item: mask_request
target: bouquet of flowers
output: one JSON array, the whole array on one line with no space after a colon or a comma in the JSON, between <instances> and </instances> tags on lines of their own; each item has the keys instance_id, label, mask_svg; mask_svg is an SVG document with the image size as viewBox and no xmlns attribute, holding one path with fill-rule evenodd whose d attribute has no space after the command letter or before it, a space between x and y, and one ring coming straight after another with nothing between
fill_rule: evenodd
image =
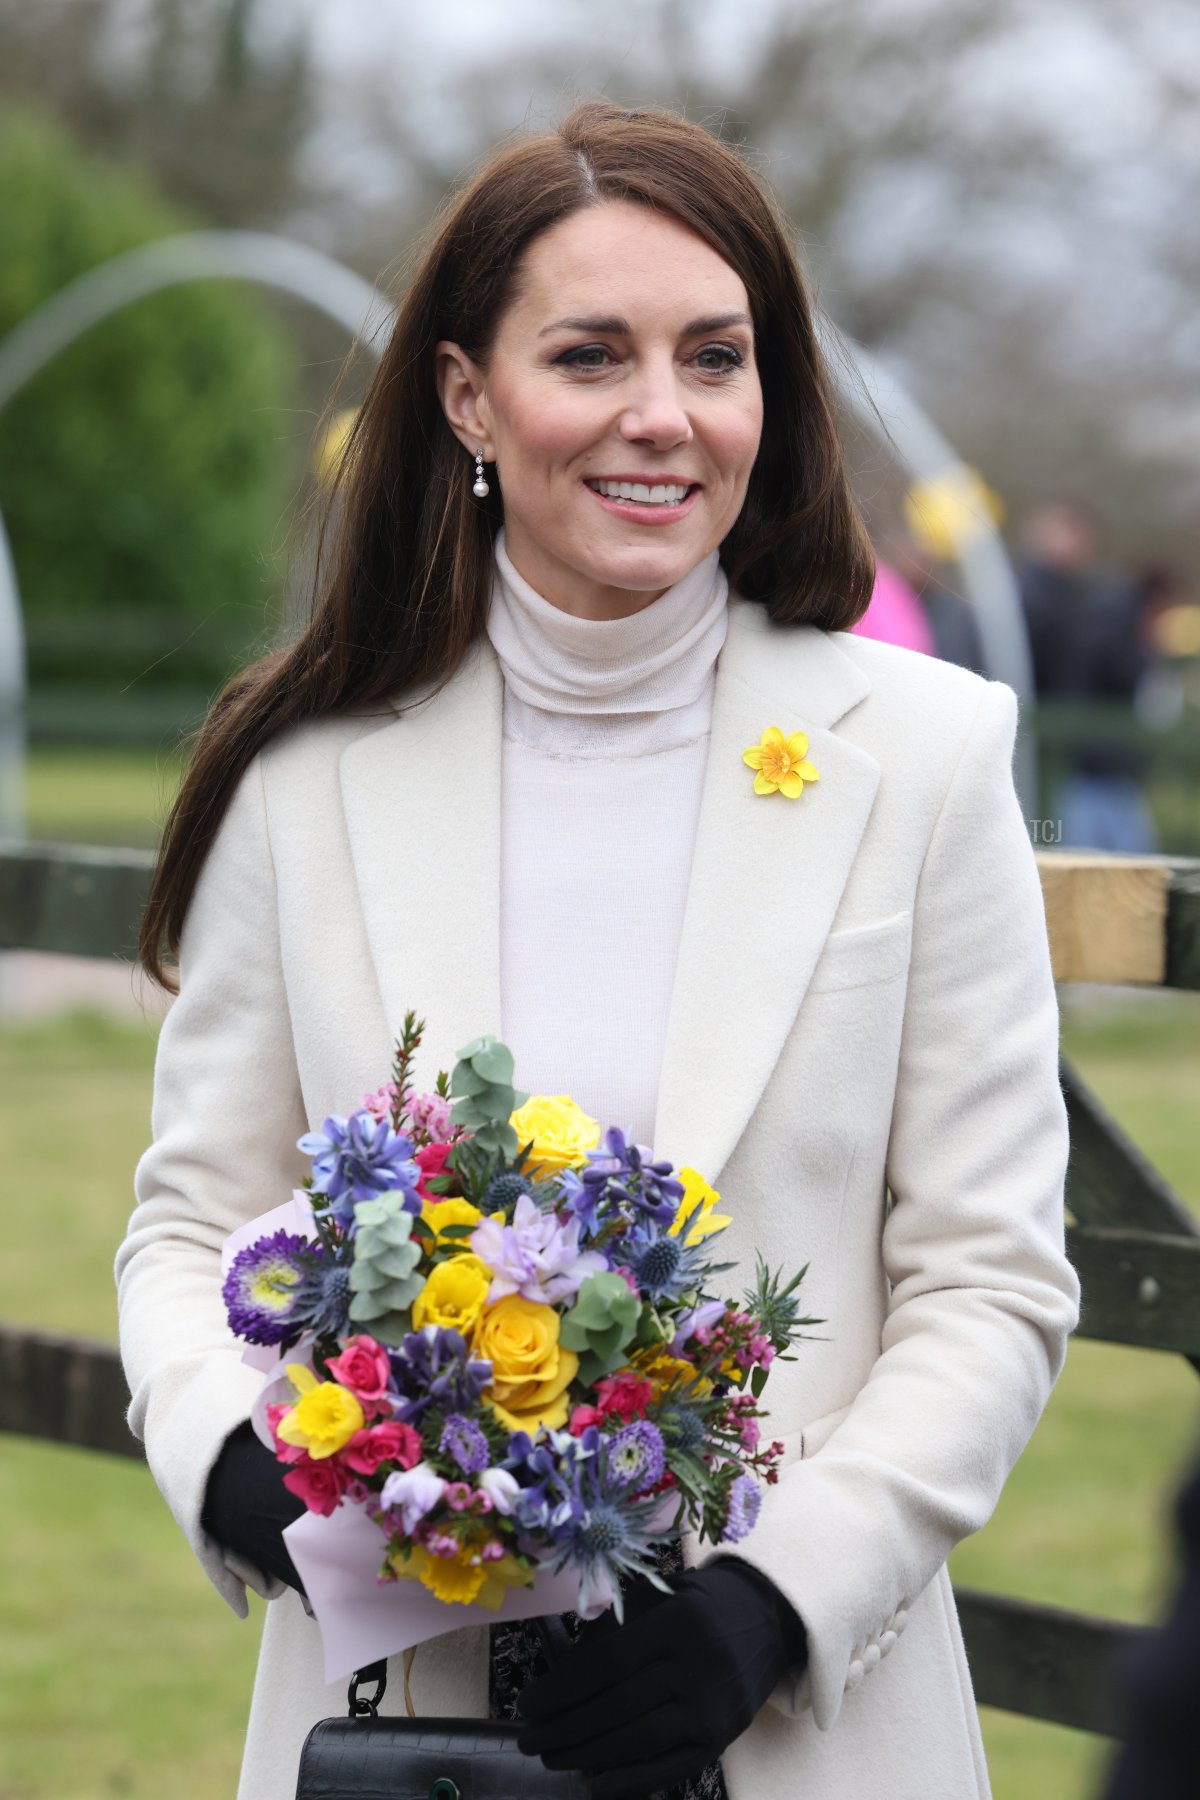
<instances>
[{"instance_id":1,"label":"bouquet of flowers","mask_svg":"<svg viewBox=\"0 0 1200 1800\"><path fill-rule=\"evenodd\" d=\"M511 1617L572 1606L586 1618L612 1605L621 1618L621 1578L640 1574L662 1588L652 1549L687 1525L709 1541L737 1541L751 1530L783 1445L762 1442L760 1400L770 1367L818 1320L801 1317L797 1294L805 1269L785 1283L758 1258L755 1284L737 1301L713 1291L732 1264L713 1260L713 1240L732 1220L716 1210L719 1196L696 1171L656 1159L615 1127L605 1132L566 1096L530 1097L514 1089L512 1052L490 1035L469 1043L431 1091L416 1092L410 1076L425 1024L407 1014L389 1081L351 1113L298 1140L314 1167L289 1216L295 1229L241 1230L230 1245L223 1291L231 1329L272 1372L257 1422L285 1468L284 1482L322 1523L348 1510L371 1522L376 1583L417 1580L444 1609L479 1606ZM504 1605L547 1574L566 1578L541 1589L551 1602Z\"/></svg>"}]
</instances>

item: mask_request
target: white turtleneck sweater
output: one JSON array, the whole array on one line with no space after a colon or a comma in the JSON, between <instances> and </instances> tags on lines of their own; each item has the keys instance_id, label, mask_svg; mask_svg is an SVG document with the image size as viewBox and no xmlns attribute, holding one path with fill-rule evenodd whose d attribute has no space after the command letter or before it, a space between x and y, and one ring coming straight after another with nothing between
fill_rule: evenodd
<instances>
[{"instance_id":1,"label":"white turtleneck sweater","mask_svg":"<svg viewBox=\"0 0 1200 1800\"><path fill-rule=\"evenodd\" d=\"M504 675L500 926L502 1038L514 1052L518 1086L531 1093L569 1094L605 1128L618 1124L638 1143L651 1144L661 1064L708 750L716 661L727 631L728 584L716 550L656 600L629 618L596 622L571 615L538 594L512 565L500 529L487 630Z\"/></svg>"}]
</instances>

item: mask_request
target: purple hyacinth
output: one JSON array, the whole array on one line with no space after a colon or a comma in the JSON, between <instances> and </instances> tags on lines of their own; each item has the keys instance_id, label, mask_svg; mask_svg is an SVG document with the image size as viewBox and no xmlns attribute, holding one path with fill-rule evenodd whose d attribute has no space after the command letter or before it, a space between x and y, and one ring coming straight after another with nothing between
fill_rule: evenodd
<instances>
[{"instance_id":1,"label":"purple hyacinth","mask_svg":"<svg viewBox=\"0 0 1200 1800\"><path fill-rule=\"evenodd\" d=\"M664 1449L662 1436L657 1426L648 1420L639 1420L628 1424L609 1438L606 1445L607 1465L610 1472L634 1493L654 1486L661 1480L664 1470Z\"/></svg>"},{"instance_id":2,"label":"purple hyacinth","mask_svg":"<svg viewBox=\"0 0 1200 1800\"><path fill-rule=\"evenodd\" d=\"M393 1416L404 1422L416 1423L432 1404L451 1412L466 1412L478 1405L482 1390L491 1379L492 1365L488 1360L471 1358L466 1341L456 1330L429 1325L407 1335L398 1349L388 1351L392 1372L400 1400Z\"/></svg>"},{"instance_id":3,"label":"purple hyacinth","mask_svg":"<svg viewBox=\"0 0 1200 1800\"><path fill-rule=\"evenodd\" d=\"M478 1424L465 1416L456 1413L448 1416L439 1442L439 1450L452 1457L464 1474L480 1474L487 1468L491 1460L489 1446L485 1435Z\"/></svg>"},{"instance_id":4,"label":"purple hyacinth","mask_svg":"<svg viewBox=\"0 0 1200 1800\"><path fill-rule=\"evenodd\" d=\"M752 1476L742 1474L735 1479L730 1488L726 1523L720 1542L736 1542L746 1537L757 1523L762 1501L761 1490Z\"/></svg>"},{"instance_id":5,"label":"purple hyacinth","mask_svg":"<svg viewBox=\"0 0 1200 1800\"><path fill-rule=\"evenodd\" d=\"M313 1159L313 1191L326 1196L331 1204L325 1210L345 1225L353 1227L355 1203L398 1189L405 1193L404 1209L419 1214L421 1203L417 1188L421 1173L414 1159L411 1139L396 1135L387 1119L378 1119L365 1108L345 1118L336 1115L325 1118L322 1132L307 1133L297 1141L297 1148Z\"/></svg>"},{"instance_id":6,"label":"purple hyacinth","mask_svg":"<svg viewBox=\"0 0 1200 1800\"><path fill-rule=\"evenodd\" d=\"M306 1279L314 1259L313 1247L308 1239L282 1230L258 1240L238 1253L231 1264L221 1289L233 1334L257 1345L273 1346L298 1333L297 1311L305 1293Z\"/></svg>"},{"instance_id":7,"label":"purple hyacinth","mask_svg":"<svg viewBox=\"0 0 1200 1800\"><path fill-rule=\"evenodd\" d=\"M591 1232L608 1212L615 1211L628 1218L648 1217L661 1226L670 1226L685 1188L672 1174L673 1164L667 1160L653 1161L650 1147L630 1143L621 1128L611 1126L605 1135L605 1148L588 1150L588 1166L578 1173L579 1188L566 1192L566 1204Z\"/></svg>"}]
</instances>

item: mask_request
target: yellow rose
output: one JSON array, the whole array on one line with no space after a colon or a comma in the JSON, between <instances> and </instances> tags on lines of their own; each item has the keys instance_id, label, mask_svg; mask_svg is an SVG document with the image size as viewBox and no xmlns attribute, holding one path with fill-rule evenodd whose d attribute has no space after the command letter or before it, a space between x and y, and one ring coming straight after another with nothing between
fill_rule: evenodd
<instances>
[{"instance_id":1,"label":"yellow rose","mask_svg":"<svg viewBox=\"0 0 1200 1800\"><path fill-rule=\"evenodd\" d=\"M311 1369L301 1365L287 1365L286 1371L301 1397L277 1425L277 1434L285 1443L306 1450L311 1459L320 1460L335 1454L365 1423L362 1407L353 1393L335 1383L319 1381Z\"/></svg>"},{"instance_id":2,"label":"yellow rose","mask_svg":"<svg viewBox=\"0 0 1200 1800\"><path fill-rule=\"evenodd\" d=\"M558 1344L560 1316L553 1307L511 1294L485 1310L476 1330L473 1354L492 1363L492 1381L483 1394L508 1429L535 1432L540 1424L556 1428L566 1423L569 1403L567 1391L578 1370L578 1355Z\"/></svg>"},{"instance_id":3,"label":"yellow rose","mask_svg":"<svg viewBox=\"0 0 1200 1800\"><path fill-rule=\"evenodd\" d=\"M533 1140L533 1147L525 1169L535 1179L547 1178L566 1167L585 1163L587 1150L596 1148L600 1141L600 1123L589 1116L567 1095L552 1096L534 1095L511 1115L510 1121L521 1147Z\"/></svg>"},{"instance_id":4,"label":"yellow rose","mask_svg":"<svg viewBox=\"0 0 1200 1800\"><path fill-rule=\"evenodd\" d=\"M458 1237L443 1237L444 1227L451 1225L476 1225L485 1217L480 1210L463 1197L450 1197L439 1201L423 1201L421 1214L423 1222L438 1236L434 1249L452 1247L465 1249L470 1239ZM503 1221L504 1215L501 1210L487 1216Z\"/></svg>"},{"instance_id":5,"label":"yellow rose","mask_svg":"<svg viewBox=\"0 0 1200 1800\"><path fill-rule=\"evenodd\" d=\"M478 1257L468 1251L435 1265L413 1303L412 1313L414 1330L430 1325L453 1329L469 1338L482 1312L493 1277L491 1269Z\"/></svg>"}]
</instances>

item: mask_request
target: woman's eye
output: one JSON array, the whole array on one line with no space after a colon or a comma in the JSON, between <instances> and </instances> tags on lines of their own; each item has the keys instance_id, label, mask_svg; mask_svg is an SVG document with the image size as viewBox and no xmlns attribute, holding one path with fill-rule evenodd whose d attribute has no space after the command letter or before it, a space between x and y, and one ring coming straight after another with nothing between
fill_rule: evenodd
<instances>
[{"instance_id":1,"label":"woman's eye","mask_svg":"<svg viewBox=\"0 0 1200 1800\"><path fill-rule=\"evenodd\" d=\"M580 344L576 349L568 349L554 359L572 369L603 369L609 354L602 344Z\"/></svg>"},{"instance_id":2,"label":"woman's eye","mask_svg":"<svg viewBox=\"0 0 1200 1800\"><path fill-rule=\"evenodd\" d=\"M746 358L731 344L706 344L701 351L696 351L696 362L710 374L728 374L730 369L738 369Z\"/></svg>"}]
</instances>

